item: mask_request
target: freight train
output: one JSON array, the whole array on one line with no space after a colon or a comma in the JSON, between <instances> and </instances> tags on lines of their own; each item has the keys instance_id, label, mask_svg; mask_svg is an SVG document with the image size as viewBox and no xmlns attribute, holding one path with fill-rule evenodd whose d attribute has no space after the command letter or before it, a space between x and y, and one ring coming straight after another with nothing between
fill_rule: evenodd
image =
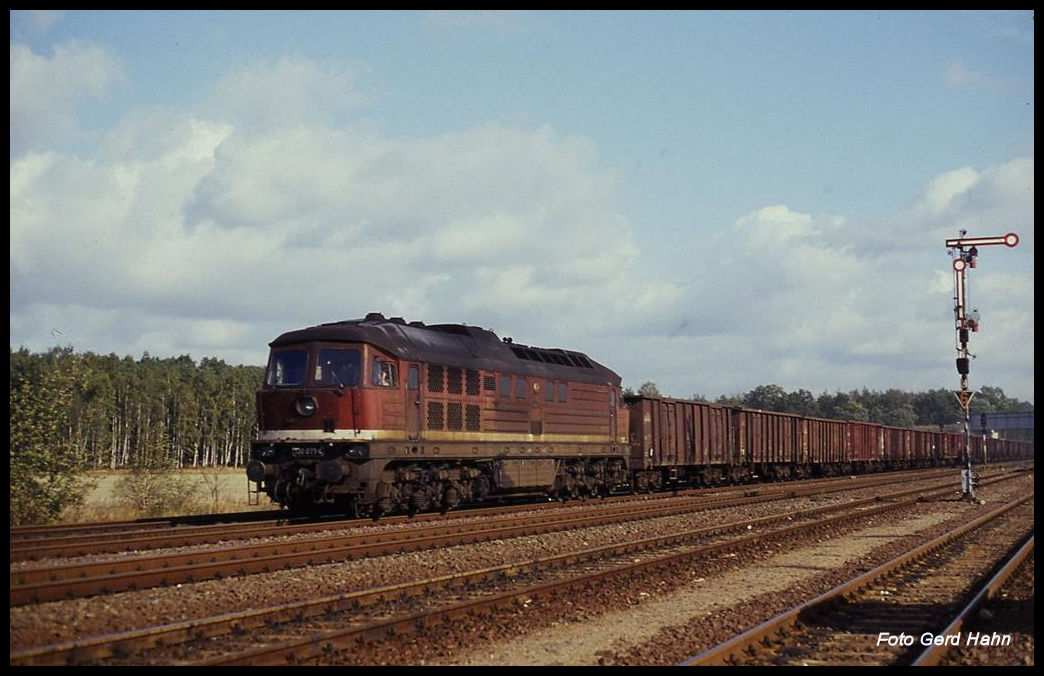
<instances>
[{"instance_id":1,"label":"freight train","mask_svg":"<svg viewBox=\"0 0 1044 676\"><path fill-rule=\"evenodd\" d=\"M581 352L521 345L479 327L454 324L427 325L372 313L361 319L328 323L284 333L272 342L265 378L257 394L258 433L246 469L252 492L294 510L347 512L363 516L445 509L513 496L542 496L561 499L765 479L780 479L952 464L964 459L964 435L890 427L872 423L823 419L662 397L624 396L619 375ZM1032 457L1032 444L976 437L972 456L993 461Z\"/></svg>"}]
</instances>

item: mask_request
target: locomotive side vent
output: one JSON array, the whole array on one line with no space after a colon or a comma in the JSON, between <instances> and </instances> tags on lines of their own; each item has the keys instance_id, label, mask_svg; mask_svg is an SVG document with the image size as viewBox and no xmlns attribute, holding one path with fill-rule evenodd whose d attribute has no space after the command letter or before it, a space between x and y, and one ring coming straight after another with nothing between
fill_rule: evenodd
<instances>
[{"instance_id":1,"label":"locomotive side vent","mask_svg":"<svg viewBox=\"0 0 1044 676\"><path fill-rule=\"evenodd\" d=\"M447 391L451 394L461 394L463 390L462 387L462 372L460 368L456 367L449 367L446 369L447 373Z\"/></svg>"},{"instance_id":2,"label":"locomotive side vent","mask_svg":"<svg viewBox=\"0 0 1044 676\"><path fill-rule=\"evenodd\" d=\"M480 383L479 372L475 370L469 369L466 372L466 391L467 395L478 395L480 392Z\"/></svg>"},{"instance_id":3,"label":"locomotive side vent","mask_svg":"<svg viewBox=\"0 0 1044 676\"><path fill-rule=\"evenodd\" d=\"M480 431L480 407L477 405L466 405L465 417L466 429L469 431Z\"/></svg>"},{"instance_id":4,"label":"locomotive side vent","mask_svg":"<svg viewBox=\"0 0 1044 676\"><path fill-rule=\"evenodd\" d=\"M443 429L444 423L444 407L442 402L428 402L427 419L427 425L428 429Z\"/></svg>"},{"instance_id":5,"label":"locomotive side vent","mask_svg":"<svg viewBox=\"0 0 1044 676\"><path fill-rule=\"evenodd\" d=\"M441 393L443 390L443 375L444 371L442 366L434 365L429 365L428 370L428 392Z\"/></svg>"},{"instance_id":6,"label":"locomotive side vent","mask_svg":"<svg viewBox=\"0 0 1044 676\"><path fill-rule=\"evenodd\" d=\"M446 427L450 430L462 430L462 407L461 403L451 402L447 404Z\"/></svg>"}]
</instances>

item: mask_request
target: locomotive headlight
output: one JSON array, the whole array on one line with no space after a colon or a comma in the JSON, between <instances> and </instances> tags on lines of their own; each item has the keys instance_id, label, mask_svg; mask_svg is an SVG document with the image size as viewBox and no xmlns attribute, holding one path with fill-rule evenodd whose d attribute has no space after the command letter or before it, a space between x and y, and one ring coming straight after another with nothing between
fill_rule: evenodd
<instances>
[{"instance_id":1,"label":"locomotive headlight","mask_svg":"<svg viewBox=\"0 0 1044 676\"><path fill-rule=\"evenodd\" d=\"M317 409L317 403L314 397L308 396L300 396L294 403L294 409L297 414L303 417L308 417L314 414Z\"/></svg>"}]
</instances>

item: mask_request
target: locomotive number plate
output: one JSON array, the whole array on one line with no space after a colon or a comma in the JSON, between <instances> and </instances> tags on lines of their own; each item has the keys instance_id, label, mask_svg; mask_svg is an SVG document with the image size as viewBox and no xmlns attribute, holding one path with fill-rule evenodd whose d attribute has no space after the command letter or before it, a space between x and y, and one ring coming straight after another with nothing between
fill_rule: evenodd
<instances>
[{"instance_id":1,"label":"locomotive number plate","mask_svg":"<svg viewBox=\"0 0 1044 676\"><path fill-rule=\"evenodd\" d=\"M291 456L297 458L321 458L324 456L324 452L322 448L315 446L296 446L291 448Z\"/></svg>"}]
</instances>

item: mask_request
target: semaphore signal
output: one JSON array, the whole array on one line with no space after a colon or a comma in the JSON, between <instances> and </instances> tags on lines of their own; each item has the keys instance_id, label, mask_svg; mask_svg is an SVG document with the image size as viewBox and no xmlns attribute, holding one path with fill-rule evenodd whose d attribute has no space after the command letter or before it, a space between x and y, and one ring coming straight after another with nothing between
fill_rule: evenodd
<instances>
[{"instance_id":1,"label":"semaphore signal","mask_svg":"<svg viewBox=\"0 0 1044 676\"><path fill-rule=\"evenodd\" d=\"M970 332L978 332L980 326L978 309L967 311L967 271L977 266L978 246L1003 245L1011 249L1018 245L1019 237L1013 232L1002 236L969 238L966 230L961 230L958 238L945 240L946 245L953 260L955 290L954 301L957 358L956 365L960 380L961 389L955 393L964 415L965 452L967 464L962 473L962 492L965 498L974 500L974 489L977 477L972 473L969 410L970 401L975 392L969 390L968 379L970 368L970 358L976 356L969 352L968 345Z\"/></svg>"}]
</instances>

